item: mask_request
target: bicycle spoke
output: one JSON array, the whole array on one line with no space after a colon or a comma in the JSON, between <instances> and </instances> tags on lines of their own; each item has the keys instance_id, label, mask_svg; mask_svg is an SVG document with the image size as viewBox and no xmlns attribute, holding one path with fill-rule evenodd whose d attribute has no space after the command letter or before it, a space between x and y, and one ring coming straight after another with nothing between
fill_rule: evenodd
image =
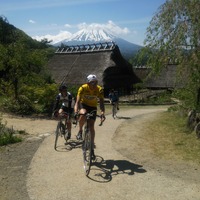
<instances>
[{"instance_id":1,"label":"bicycle spoke","mask_svg":"<svg viewBox=\"0 0 200 200\"><path fill-rule=\"evenodd\" d=\"M83 142L83 148L82 146L83 151L83 155L84 167L85 173L87 177L90 171L91 163L91 141L90 134L88 133L86 133L85 138Z\"/></svg>"},{"instance_id":2,"label":"bicycle spoke","mask_svg":"<svg viewBox=\"0 0 200 200\"><path fill-rule=\"evenodd\" d=\"M54 149L56 150L57 149L58 139L58 138L63 136L63 134L65 131L65 126L60 120L57 125L56 131L55 132L55 138Z\"/></svg>"}]
</instances>

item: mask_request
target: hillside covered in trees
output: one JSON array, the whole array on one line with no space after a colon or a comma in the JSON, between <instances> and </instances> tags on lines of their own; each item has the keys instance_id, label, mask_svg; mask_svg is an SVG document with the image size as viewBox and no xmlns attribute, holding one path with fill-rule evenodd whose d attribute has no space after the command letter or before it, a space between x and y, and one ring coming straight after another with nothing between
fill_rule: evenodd
<instances>
[{"instance_id":1,"label":"hillside covered in trees","mask_svg":"<svg viewBox=\"0 0 200 200\"><path fill-rule=\"evenodd\" d=\"M53 89L52 81L51 77L46 69L46 64L49 59L54 53L54 48L49 45L49 41L45 40L39 42L33 39L22 31L17 28L9 23L5 17L1 16L0 19L0 99L1 103L6 110L10 110L15 112L24 113L29 113L37 111L36 107L33 102L39 101L43 106L38 110L42 111L46 110L49 105L49 100L46 100L49 98L48 91L55 90L55 86Z\"/></svg>"}]
</instances>

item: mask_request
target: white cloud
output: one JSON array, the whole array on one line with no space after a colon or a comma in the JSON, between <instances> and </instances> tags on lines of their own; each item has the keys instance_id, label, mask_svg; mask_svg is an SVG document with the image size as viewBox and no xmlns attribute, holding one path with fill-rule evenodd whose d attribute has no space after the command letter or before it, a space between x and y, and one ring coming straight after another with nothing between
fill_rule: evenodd
<instances>
[{"instance_id":1,"label":"white cloud","mask_svg":"<svg viewBox=\"0 0 200 200\"><path fill-rule=\"evenodd\" d=\"M35 21L30 19L29 22L30 23L35 24L36 22Z\"/></svg>"},{"instance_id":2,"label":"white cloud","mask_svg":"<svg viewBox=\"0 0 200 200\"><path fill-rule=\"evenodd\" d=\"M127 27L123 28L122 28L118 26L113 22L110 19L107 23L103 24L96 23L88 24L84 22L85 23L78 24L78 28L81 29L104 29L110 32L115 35L125 35L131 32L129 30Z\"/></svg>"},{"instance_id":3,"label":"white cloud","mask_svg":"<svg viewBox=\"0 0 200 200\"><path fill-rule=\"evenodd\" d=\"M38 40L39 41L40 41L45 38L49 40L50 42L52 39L53 43L52 41L53 44L65 39L69 38L69 36L70 38L72 34L70 32L66 31L61 31L56 35L51 35L49 34L41 36L35 36L31 38Z\"/></svg>"},{"instance_id":4,"label":"white cloud","mask_svg":"<svg viewBox=\"0 0 200 200\"><path fill-rule=\"evenodd\" d=\"M65 24L64 27L69 28L73 27L69 24Z\"/></svg>"}]
</instances>

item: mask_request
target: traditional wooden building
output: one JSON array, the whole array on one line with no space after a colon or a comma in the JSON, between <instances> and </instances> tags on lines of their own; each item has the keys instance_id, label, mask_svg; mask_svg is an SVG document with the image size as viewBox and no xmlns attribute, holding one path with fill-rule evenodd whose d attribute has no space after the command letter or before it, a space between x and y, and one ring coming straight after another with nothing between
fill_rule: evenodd
<instances>
[{"instance_id":1,"label":"traditional wooden building","mask_svg":"<svg viewBox=\"0 0 200 200\"><path fill-rule=\"evenodd\" d=\"M86 82L86 77L90 74L94 74L98 76L99 84L103 86L106 94L112 88L120 90L122 93L127 94L132 90L133 84L137 83L141 81L133 72L132 65L125 60L122 56L118 47L115 43L111 42L107 43L103 43L83 45L69 46L65 47L61 47L56 50L55 54L48 64L48 67L56 83L64 83L68 85L75 86L79 86Z\"/></svg>"},{"instance_id":2,"label":"traditional wooden building","mask_svg":"<svg viewBox=\"0 0 200 200\"><path fill-rule=\"evenodd\" d=\"M184 87L185 81L187 79L186 74L188 73L184 73L184 77L182 76L181 75L178 69L177 65L167 65L167 66L162 68L162 69L159 74L154 74L152 73L152 69L149 67L137 67L133 68L134 73L142 81L145 88L156 90L159 89L169 89L180 88Z\"/></svg>"}]
</instances>

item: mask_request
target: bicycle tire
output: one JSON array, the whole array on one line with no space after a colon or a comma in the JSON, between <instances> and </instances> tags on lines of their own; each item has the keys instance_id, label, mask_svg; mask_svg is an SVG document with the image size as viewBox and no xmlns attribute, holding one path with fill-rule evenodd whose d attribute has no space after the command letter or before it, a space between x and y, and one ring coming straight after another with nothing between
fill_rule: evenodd
<instances>
[{"instance_id":1,"label":"bicycle tire","mask_svg":"<svg viewBox=\"0 0 200 200\"><path fill-rule=\"evenodd\" d=\"M200 122L196 125L195 129L196 135L199 140L200 138Z\"/></svg>"},{"instance_id":2,"label":"bicycle tire","mask_svg":"<svg viewBox=\"0 0 200 200\"><path fill-rule=\"evenodd\" d=\"M89 131L85 132L84 133L84 138L82 146L83 154L83 159L84 165L85 175L87 176L89 175L92 161L91 154L92 147L91 140L91 135Z\"/></svg>"},{"instance_id":3,"label":"bicycle tire","mask_svg":"<svg viewBox=\"0 0 200 200\"><path fill-rule=\"evenodd\" d=\"M115 117L118 117L116 115L117 111L116 104L113 104L112 111L112 115L115 120Z\"/></svg>"},{"instance_id":4,"label":"bicycle tire","mask_svg":"<svg viewBox=\"0 0 200 200\"><path fill-rule=\"evenodd\" d=\"M57 148L57 146L59 135L61 138L63 131L65 131L65 126L60 120L57 125L56 131L55 134L55 139L54 148L56 151Z\"/></svg>"},{"instance_id":5,"label":"bicycle tire","mask_svg":"<svg viewBox=\"0 0 200 200\"><path fill-rule=\"evenodd\" d=\"M68 133L69 135L68 129L65 128L65 131L64 138L66 141L67 143L68 137Z\"/></svg>"}]
</instances>

